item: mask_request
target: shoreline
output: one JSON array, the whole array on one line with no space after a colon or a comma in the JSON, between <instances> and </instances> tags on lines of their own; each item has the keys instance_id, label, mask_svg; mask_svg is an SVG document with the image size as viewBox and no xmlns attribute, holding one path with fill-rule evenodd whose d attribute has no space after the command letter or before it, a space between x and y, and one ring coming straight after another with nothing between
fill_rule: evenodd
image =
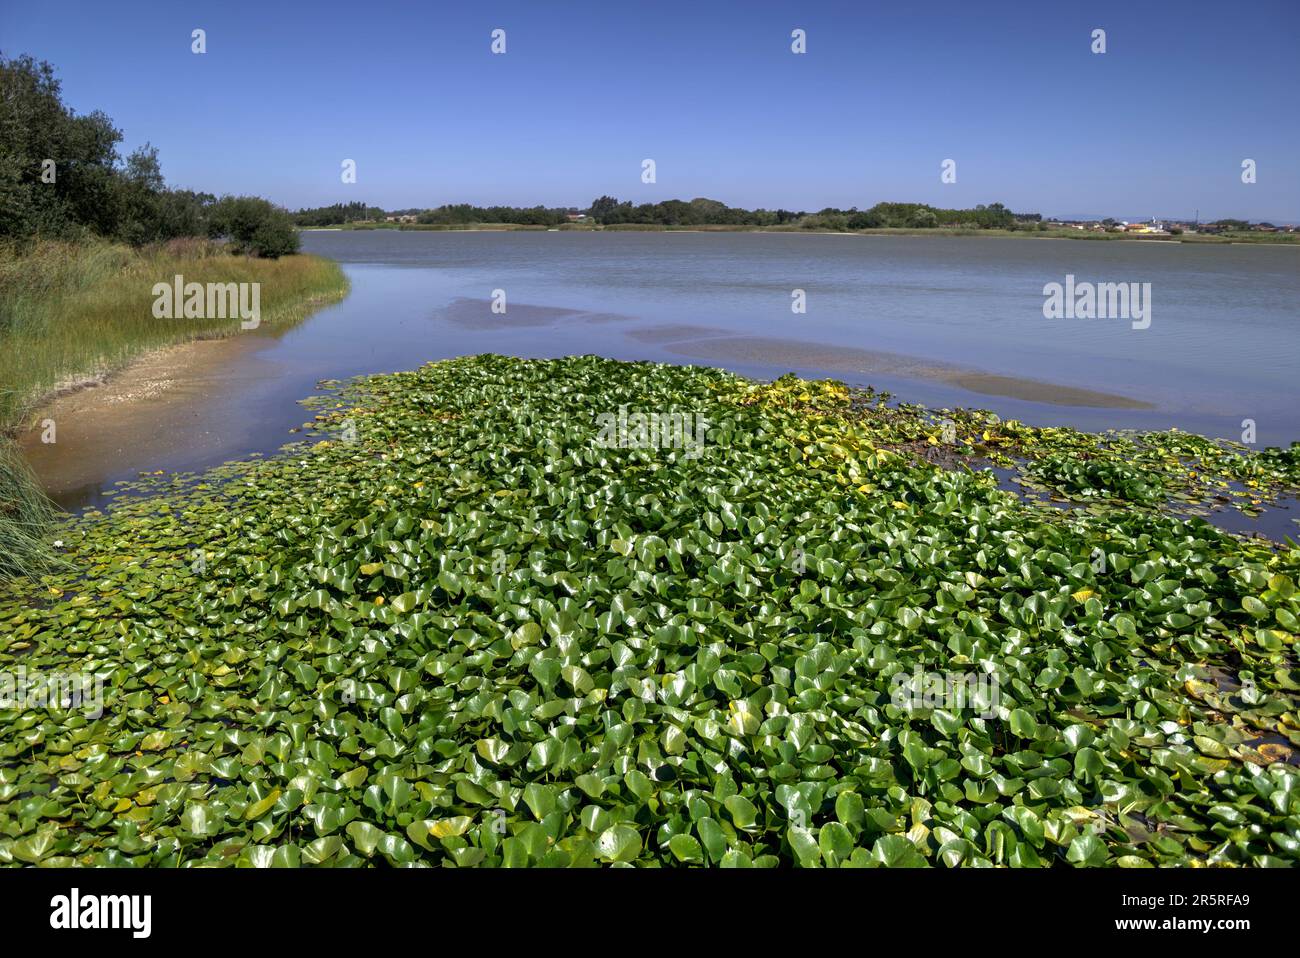
<instances>
[{"instance_id":1,"label":"shoreline","mask_svg":"<svg viewBox=\"0 0 1300 958\"><path fill-rule=\"evenodd\" d=\"M237 326L221 331L205 330L190 338L156 346L105 364L92 371L73 376L56 384L48 390L25 401L26 410L15 422L0 428L0 439L9 438L23 444L25 437L39 433L39 420L56 417L51 413L67 407L67 401L98 389L115 390L138 388L148 370L163 366L174 373L164 379L180 381L175 371L189 369L197 361L187 357L177 365L168 365L167 360L193 351L194 347L210 344L265 341L268 332L284 331L286 319L303 320L316 311L344 298L347 293L346 285L336 292L311 296L299 302L287 305L263 321L272 328L249 335ZM151 399L155 394L111 398L109 402ZM78 409L79 416L87 410Z\"/></svg>"},{"instance_id":2,"label":"shoreline","mask_svg":"<svg viewBox=\"0 0 1300 958\"><path fill-rule=\"evenodd\" d=\"M105 384L140 360L178 345L236 337L247 333L238 317L227 317L224 309L212 317L180 321L158 319L146 280L175 273L193 277L193 281L247 282L258 285L263 296L257 326L263 331L287 330L319 309L345 297L351 286L340 264L331 258L305 254L273 260L220 254L178 255L105 243L55 245L48 259L60 265L46 277L44 292L17 288L7 293L7 302L25 295L35 302L36 321L27 329L0 335L0 377L8 386L0 396L0 440L9 440L41 420L41 412L62 397ZM11 269L27 263L20 256L6 261Z\"/></svg>"},{"instance_id":3,"label":"shoreline","mask_svg":"<svg viewBox=\"0 0 1300 958\"><path fill-rule=\"evenodd\" d=\"M94 380L86 380L42 402L12 438L50 496L67 504L93 488L157 469L174 470L175 463L210 458L229 460L269 454L293 437L285 433L272 445L244 436L230 444L226 411L237 391L278 376L276 361L257 355L276 341L274 335L263 334L198 338L157 348ZM997 396L1056 407L1149 410L1153 405L1130 397L1062 384L959 367L915 356L758 336L711 336L709 327L650 328L626 331L629 338L658 343L668 352L721 369L737 361L758 362L775 369L818 369L831 378L885 376L919 383L936 382L965 390L973 405L979 396ZM40 422L52 418L59 429L57 444L43 444Z\"/></svg>"},{"instance_id":4,"label":"shoreline","mask_svg":"<svg viewBox=\"0 0 1300 958\"><path fill-rule=\"evenodd\" d=\"M104 475L104 463L117 463L118 472L138 474L151 464L144 461L129 463L131 457L146 458L141 450L160 445L162 450L183 448L196 440L195 429L202 430L201 410L231 386L231 376L239 367L239 361L260 351L273 339L264 335L199 338L153 349L96 380L65 391L43 403L32 417L34 424L22 427L13 434L14 443L34 472L47 494L56 499L100 482ZM48 419L58 424L57 443L46 445L42 440L41 421ZM58 446L79 450L74 458L60 452Z\"/></svg>"}]
</instances>

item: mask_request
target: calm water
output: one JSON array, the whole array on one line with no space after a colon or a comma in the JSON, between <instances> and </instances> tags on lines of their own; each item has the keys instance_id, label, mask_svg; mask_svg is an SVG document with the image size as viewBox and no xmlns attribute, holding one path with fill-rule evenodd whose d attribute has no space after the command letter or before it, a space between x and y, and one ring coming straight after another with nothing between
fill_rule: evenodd
<instances>
[{"instance_id":1,"label":"calm water","mask_svg":"<svg viewBox=\"0 0 1300 958\"><path fill-rule=\"evenodd\" d=\"M304 233L304 249L342 262L353 283L350 297L285 333L255 332L193 409L187 435L144 436L139 421L115 454L97 453L95 468L72 483L60 477L61 463L77 453L60 439L59 445L31 451L34 464L58 499L69 507L100 502L102 488L145 469L188 470L279 447L306 417L296 401L314 392L317 380L411 368L425 361L487 351L539 357L592 352L616 358L710 363L765 377L791 370L884 387L903 399L935 405L974 405L1037 424L1068 424L1090 429L1173 426L1238 440L1243 419L1254 419L1260 445L1300 440L1300 248L999 239L762 234L340 231ZM1063 281L1068 273L1079 281L1151 283L1152 323L1138 331L1125 319L1045 320L1043 284ZM1123 397L1149 409L1028 402L1002 380L976 394L960 386L965 371L1032 380ZM791 290L806 291L807 313L791 312ZM506 314L491 312L493 290L505 291ZM149 417L148 405L124 416Z\"/></svg>"},{"instance_id":2,"label":"calm water","mask_svg":"<svg viewBox=\"0 0 1300 958\"><path fill-rule=\"evenodd\" d=\"M305 233L305 248L348 263L355 287L350 301L284 338L286 354L352 351L358 328L370 354L406 366L412 360L492 350L532 355L596 352L616 357L687 361L703 349L719 365L769 373L795 369L841 375L853 363L824 358L836 350L728 348L706 337L766 337L855 350L878 351L993 373L1109 392L1150 403L1155 411L1069 409L968 392L894 373L907 365L886 363L872 381L886 380L904 397L923 401L975 403L1027 419L1102 427L1173 425L1238 439L1243 417L1256 420L1260 442L1284 443L1300 438L1297 374L1300 370L1300 249L1158 243L764 234L429 233L385 231ZM1042 316L1043 285L1068 275L1097 282L1150 282L1153 304L1151 328L1136 331L1126 319L1048 320ZM488 301L496 288L506 293L506 316L492 314ZM791 290L806 290L807 313L791 313ZM585 311L596 316L561 316L559 311Z\"/></svg>"}]
</instances>

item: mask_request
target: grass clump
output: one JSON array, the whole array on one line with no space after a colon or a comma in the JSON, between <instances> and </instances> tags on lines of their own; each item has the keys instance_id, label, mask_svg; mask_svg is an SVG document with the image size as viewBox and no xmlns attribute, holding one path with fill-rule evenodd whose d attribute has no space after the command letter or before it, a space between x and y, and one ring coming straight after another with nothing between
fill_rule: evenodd
<instances>
[{"instance_id":1,"label":"grass clump","mask_svg":"<svg viewBox=\"0 0 1300 958\"><path fill-rule=\"evenodd\" d=\"M54 561L48 540L55 514L54 507L43 493L19 451L11 441L0 435L0 580L18 576L33 576L50 569Z\"/></svg>"}]
</instances>

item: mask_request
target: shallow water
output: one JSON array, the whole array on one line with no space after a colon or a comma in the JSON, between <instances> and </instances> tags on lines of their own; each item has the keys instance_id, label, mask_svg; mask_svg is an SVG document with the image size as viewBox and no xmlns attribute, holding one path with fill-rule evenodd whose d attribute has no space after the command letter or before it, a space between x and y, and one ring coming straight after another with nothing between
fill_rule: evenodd
<instances>
[{"instance_id":1,"label":"shallow water","mask_svg":"<svg viewBox=\"0 0 1300 958\"><path fill-rule=\"evenodd\" d=\"M1296 376L1300 361L1300 249L1270 246L1224 246L1028 239L728 233L453 232L323 231L304 233L304 249L342 261L352 283L351 296L287 331L257 330L229 342L202 344L203 359L146 400L105 405L90 391L67 408L54 446L27 436L28 456L57 501L70 508L101 503L113 483L149 470L196 470L255 452L273 452L308 415L296 402L315 392L318 380L410 368L429 360L487 351L539 357L593 352L615 358L710 363L765 378L792 370L887 389L901 399L937 406L977 406L1037 424L1066 424L1089 429L1171 427L1240 440L1243 419L1254 419L1260 446L1300 439ZM1043 284L1063 281L1067 273L1092 282L1150 282L1152 325L1139 331L1124 319L1045 320ZM791 312L793 289L806 291L807 313ZM505 314L491 310L497 290L504 292Z\"/></svg>"}]
</instances>

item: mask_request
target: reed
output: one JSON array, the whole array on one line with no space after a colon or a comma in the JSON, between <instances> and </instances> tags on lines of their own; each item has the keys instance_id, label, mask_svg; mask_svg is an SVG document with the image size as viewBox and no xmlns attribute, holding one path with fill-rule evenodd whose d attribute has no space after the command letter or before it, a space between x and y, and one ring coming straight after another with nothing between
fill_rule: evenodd
<instances>
[{"instance_id":1,"label":"reed","mask_svg":"<svg viewBox=\"0 0 1300 958\"><path fill-rule=\"evenodd\" d=\"M0 437L0 580L22 575L33 576L52 568L55 562L55 554L49 542L49 535L55 516L54 506L45 496L18 448L11 440Z\"/></svg>"}]
</instances>

